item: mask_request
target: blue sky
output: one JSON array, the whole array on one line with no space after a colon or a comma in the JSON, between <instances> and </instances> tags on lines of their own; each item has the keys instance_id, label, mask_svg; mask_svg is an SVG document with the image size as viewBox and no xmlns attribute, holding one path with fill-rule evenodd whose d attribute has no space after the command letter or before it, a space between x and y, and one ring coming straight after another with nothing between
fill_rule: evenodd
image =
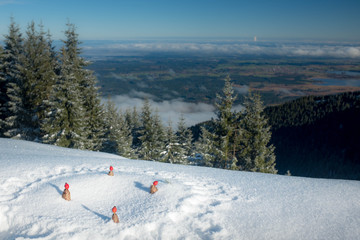
<instances>
[{"instance_id":1,"label":"blue sky","mask_svg":"<svg viewBox=\"0 0 360 240\"><path fill-rule=\"evenodd\" d=\"M1 38L7 33L11 15L24 31L28 23L33 20L37 23L42 22L46 29L49 29L54 39L62 39L66 24L68 20L77 26L80 39L87 40L115 40L139 38L246 38L251 39L255 36L259 39L296 39L338 41L360 41L360 0L221 0L95 0L64 0L60 1L50 0L0 0L0 32Z\"/></svg>"}]
</instances>

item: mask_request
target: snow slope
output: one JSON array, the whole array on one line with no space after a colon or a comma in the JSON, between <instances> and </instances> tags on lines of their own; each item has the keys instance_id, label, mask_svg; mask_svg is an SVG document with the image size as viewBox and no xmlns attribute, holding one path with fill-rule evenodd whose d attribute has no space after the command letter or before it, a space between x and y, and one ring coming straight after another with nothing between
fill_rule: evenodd
<instances>
[{"instance_id":1,"label":"snow slope","mask_svg":"<svg viewBox=\"0 0 360 240\"><path fill-rule=\"evenodd\" d=\"M339 180L314 179L223 170L201 167L174 165L148 161L130 160L114 155L102 153L76 150L28 142L0 138L0 239L360 239L360 182ZM61 198L65 182L69 183L72 200L68 202ZM113 206L117 206L120 223L115 225L111 220ZM158 192L153 195L148 193L150 185L155 180L159 180ZM115 176L111 177L107 175L110 164L114 167Z\"/></svg>"}]
</instances>

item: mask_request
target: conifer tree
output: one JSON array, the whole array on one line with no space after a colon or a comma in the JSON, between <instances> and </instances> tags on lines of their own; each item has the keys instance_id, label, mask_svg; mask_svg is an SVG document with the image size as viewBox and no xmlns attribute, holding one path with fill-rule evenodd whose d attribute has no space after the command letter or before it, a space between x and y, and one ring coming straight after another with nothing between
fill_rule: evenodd
<instances>
[{"instance_id":1,"label":"conifer tree","mask_svg":"<svg viewBox=\"0 0 360 240\"><path fill-rule=\"evenodd\" d=\"M216 100L217 100L215 104L217 109L216 114L217 114L216 125L216 130L215 128L216 136L217 154L216 156L215 167L226 168L230 168L233 159L231 152L232 141L234 130L234 113L232 112L232 108L233 104L236 99L236 95L235 97L233 87L230 81L230 77L228 75L225 79L225 83L224 87L222 91L222 95L217 94Z\"/></svg>"},{"instance_id":2,"label":"conifer tree","mask_svg":"<svg viewBox=\"0 0 360 240\"><path fill-rule=\"evenodd\" d=\"M179 155L178 159L182 164L186 164L188 163L188 159L192 154L193 149L192 146L192 138L193 138L191 130L185 126L185 119L183 115L181 115L178 125L177 138L177 139L179 146Z\"/></svg>"},{"instance_id":3,"label":"conifer tree","mask_svg":"<svg viewBox=\"0 0 360 240\"><path fill-rule=\"evenodd\" d=\"M153 160L152 157L151 153L154 146L154 133L152 117L151 113L150 104L148 99L144 99L143 105L141 113L141 127L138 132L139 136L138 138L140 142L139 149L138 148L139 153L139 157L144 160Z\"/></svg>"},{"instance_id":4,"label":"conifer tree","mask_svg":"<svg viewBox=\"0 0 360 240\"><path fill-rule=\"evenodd\" d=\"M40 31L36 30L34 21L28 27L26 34L28 34L24 42L24 50L21 56L21 63L20 71L24 80L23 85L25 101L24 106L29 114L28 125L29 130L27 138L33 140L38 140L41 138L40 125L41 121L43 121L45 117L46 106L43 103L49 98L49 94L56 80L55 68L54 61L49 44L47 41L42 25L40 25Z\"/></svg>"},{"instance_id":5,"label":"conifer tree","mask_svg":"<svg viewBox=\"0 0 360 240\"><path fill-rule=\"evenodd\" d=\"M4 64L4 57L3 48L0 44L0 137L4 137L3 126L4 119L2 118L6 118L2 115L5 114L6 109L5 106L5 105L8 101L7 92L6 94L7 88L5 78L3 70Z\"/></svg>"},{"instance_id":6,"label":"conifer tree","mask_svg":"<svg viewBox=\"0 0 360 240\"><path fill-rule=\"evenodd\" d=\"M126 109L125 114L125 120L127 124L130 128L133 140L132 146L134 147L132 148L137 148L139 145L140 144L138 138L139 137L138 133L140 129L141 124L140 121L139 113L138 113L135 105L132 110L129 108Z\"/></svg>"},{"instance_id":7,"label":"conifer tree","mask_svg":"<svg viewBox=\"0 0 360 240\"><path fill-rule=\"evenodd\" d=\"M242 147L238 154L238 158L241 163L245 165L245 170L268 173L277 173L275 166L275 161L274 146L269 144L271 136L270 127L267 123L267 120L263 114L264 107L259 94L255 94L249 93L244 102L245 110L241 120L242 131L243 130L241 139L242 143Z\"/></svg>"},{"instance_id":8,"label":"conifer tree","mask_svg":"<svg viewBox=\"0 0 360 240\"><path fill-rule=\"evenodd\" d=\"M24 84L24 79L20 72L21 62L20 58L23 53L23 37L17 24L11 18L11 23L9 27L9 33L5 37L4 43L5 41L3 56L3 63L1 71L3 76L3 79L1 85L1 103L0 122L2 131L2 135L12 138L26 139L28 128L29 113L26 111L25 104L23 84Z\"/></svg>"},{"instance_id":9,"label":"conifer tree","mask_svg":"<svg viewBox=\"0 0 360 240\"><path fill-rule=\"evenodd\" d=\"M201 126L201 134L199 140L195 143L196 152L200 157L201 155L201 161L196 164L203 165L209 167L214 167L215 161L217 154L217 148L215 144L216 135L207 130L204 126Z\"/></svg>"},{"instance_id":10,"label":"conifer tree","mask_svg":"<svg viewBox=\"0 0 360 240\"><path fill-rule=\"evenodd\" d=\"M85 112L83 106L83 101L79 86L79 82L76 78L71 60L64 48L63 47L61 58L61 68L59 77L52 91L51 97L47 103L49 111L45 119L42 124L42 129L46 134L43 138L43 142L61 146L74 148L85 149L86 134L84 136L85 128L84 120L85 118Z\"/></svg>"},{"instance_id":11,"label":"conifer tree","mask_svg":"<svg viewBox=\"0 0 360 240\"><path fill-rule=\"evenodd\" d=\"M160 160L160 154L164 149L164 132L163 127L159 118L158 114L153 115L151 112L150 104L148 99L145 99L142 109L141 116L141 127L138 132L139 136L138 138L140 141L140 145L138 149L139 155L140 158L146 160Z\"/></svg>"},{"instance_id":12,"label":"conifer tree","mask_svg":"<svg viewBox=\"0 0 360 240\"><path fill-rule=\"evenodd\" d=\"M161 153L165 151L165 130L160 118L160 116L158 112L158 110L156 110L154 115L153 116L153 126L155 131L154 132L154 147L152 151L153 159L159 161L161 160Z\"/></svg>"},{"instance_id":13,"label":"conifer tree","mask_svg":"<svg viewBox=\"0 0 360 240\"><path fill-rule=\"evenodd\" d=\"M178 144L176 139L176 135L175 135L173 130L171 121L169 121L168 125L165 130L165 150L162 154L162 161L170 163L174 163L177 161L178 149Z\"/></svg>"},{"instance_id":14,"label":"conifer tree","mask_svg":"<svg viewBox=\"0 0 360 240\"><path fill-rule=\"evenodd\" d=\"M66 40L64 41L64 47L69 63L71 63L73 73L77 82L81 95L84 114L84 118L83 120L85 127L83 134L85 138L85 148L91 150L99 150L102 144L104 132L102 114L103 116L103 107L101 104L97 86L96 85L96 79L92 71L84 68L90 64L90 63L86 61L80 56L81 52L81 48L78 46L82 43L78 40L78 35L74 24L68 23L67 26L68 28L65 32Z\"/></svg>"},{"instance_id":15,"label":"conifer tree","mask_svg":"<svg viewBox=\"0 0 360 240\"><path fill-rule=\"evenodd\" d=\"M136 155L135 151L132 147L133 138L132 135L130 126L127 123L123 114L120 114L118 119L119 123L119 128L120 132L118 140L117 153L123 157L132 158L136 157Z\"/></svg>"},{"instance_id":16,"label":"conifer tree","mask_svg":"<svg viewBox=\"0 0 360 240\"><path fill-rule=\"evenodd\" d=\"M107 152L110 153L117 153L118 151L119 140L121 137L121 127L119 118L120 118L119 114L116 108L114 103L109 99L108 100L106 106L104 117L105 126L104 137L105 140L103 142L101 151Z\"/></svg>"}]
</instances>

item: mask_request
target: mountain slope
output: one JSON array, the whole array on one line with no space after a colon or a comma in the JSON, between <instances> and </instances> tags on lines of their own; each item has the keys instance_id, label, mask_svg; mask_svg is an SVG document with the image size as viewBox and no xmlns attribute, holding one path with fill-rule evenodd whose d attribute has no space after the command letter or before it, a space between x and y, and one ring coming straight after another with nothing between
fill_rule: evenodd
<instances>
[{"instance_id":1,"label":"mountain slope","mask_svg":"<svg viewBox=\"0 0 360 240\"><path fill-rule=\"evenodd\" d=\"M0 138L0 239L176 239L356 239L360 234L360 182L339 180L313 179L234 171L127 159L114 155L96 152L82 151L22 141ZM68 202L60 198L65 182L69 183L72 200ZM120 223L116 224L111 221L112 206L117 206ZM148 194L149 187L154 180L159 180L158 192L153 195ZM115 177L106 176L110 165L114 166Z\"/></svg>"},{"instance_id":2,"label":"mountain slope","mask_svg":"<svg viewBox=\"0 0 360 240\"><path fill-rule=\"evenodd\" d=\"M356 180L360 180L360 151L359 153L360 140L359 136L360 132L360 92L349 92L340 94L324 96L307 96L278 106L266 107L265 112L269 120L269 123L272 127L272 143L275 147L277 168L280 174L285 174L289 169L291 174L297 176L335 178Z\"/></svg>"}]
</instances>

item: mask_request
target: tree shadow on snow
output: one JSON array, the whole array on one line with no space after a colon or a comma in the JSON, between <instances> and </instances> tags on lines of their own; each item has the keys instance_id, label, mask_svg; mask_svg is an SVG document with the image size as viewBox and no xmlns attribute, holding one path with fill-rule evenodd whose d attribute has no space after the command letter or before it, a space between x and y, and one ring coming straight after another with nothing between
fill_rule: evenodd
<instances>
[{"instance_id":1,"label":"tree shadow on snow","mask_svg":"<svg viewBox=\"0 0 360 240\"><path fill-rule=\"evenodd\" d=\"M134 182L135 186L136 187L141 190L146 191L144 192L149 192L150 186L146 186L143 184L139 182Z\"/></svg>"},{"instance_id":2,"label":"tree shadow on snow","mask_svg":"<svg viewBox=\"0 0 360 240\"><path fill-rule=\"evenodd\" d=\"M106 221L106 222L111 220L111 218L107 216L101 214L90 209L84 205L82 203L82 207L92 213L99 217L103 220Z\"/></svg>"},{"instance_id":3,"label":"tree shadow on snow","mask_svg":"<svg viewBox=\"0 0 360 240\"><path fill-rule=\"evenodd\" d=\"M54 187L56 191L61 195L62 195L63 191L57 186L51 183L48 184L53 187L53 189Z\"/></svg>"}]
</instances>

